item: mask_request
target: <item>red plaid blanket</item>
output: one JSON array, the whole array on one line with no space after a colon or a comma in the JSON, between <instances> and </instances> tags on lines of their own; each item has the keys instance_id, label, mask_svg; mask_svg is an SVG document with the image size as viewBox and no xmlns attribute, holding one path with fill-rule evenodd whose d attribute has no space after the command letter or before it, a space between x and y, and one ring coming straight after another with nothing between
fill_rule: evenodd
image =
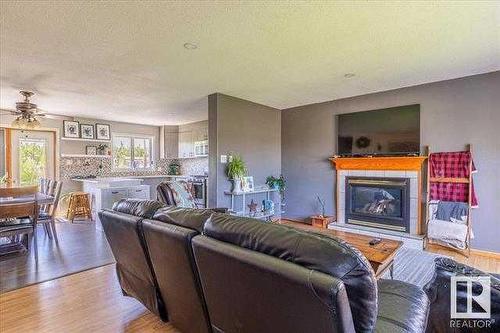
<instances>
[{"instance_id":1,"label":"red plaid blanket","mask_svg":"<svg viewBox=\"0 0 500 333\"><path fill-rule=\"evenodd\" d=\"M472 154L468 151L463 151L459 152L454 152L434 153L430 154L429 160L430 172L430 177L459 178L469 178L469 163L472 162L472 172L476 171L474 164L472 160ZM469 194L469 188L468 184L452 183L430 183L430 200L436 200L462 202L468 202ZM471 202L473 207L477 206L478 202L474 190L473 184L471 184Z\"/></svg>"}]
</instances>

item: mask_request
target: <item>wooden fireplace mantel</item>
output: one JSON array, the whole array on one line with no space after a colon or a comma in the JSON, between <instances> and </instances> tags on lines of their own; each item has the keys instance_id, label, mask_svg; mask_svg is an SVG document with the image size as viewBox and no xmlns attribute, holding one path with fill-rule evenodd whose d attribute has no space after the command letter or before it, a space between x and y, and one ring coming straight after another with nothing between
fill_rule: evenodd
<instances>
[{"instance_id":1,"label":"wooden fireplace mantel","mask_svg":"<svg viewBox=\"0 0 500 333\"><path fill-rule=\"evenodd\" d=\"M329 159L337 170L388 170L411 171L421 171L423 162L428 158L425 156L400 156L396 157L333 157Z\"/></svg>"},{"instance_id":2,"label":"wooden fireplace mantel","mask_svg":"<svg viewBox=\"0 0 500 333\"><path fill-rule=\"evenodd\" d=\"M337 171L342 170L363 170L367 171L372 170L395 171L415 171L417 174L418 198L418 203L422 203L422 167L424 162L427 158L427 156L393 156L389 157L333 157L329 159ZM423 234L422 204L418 204L416 232L418 234ZM341 209L339 202L339 195L340 173L336 172L336 186L337 198L336 202L337 212Z\"/></svg>"}]
</instances>

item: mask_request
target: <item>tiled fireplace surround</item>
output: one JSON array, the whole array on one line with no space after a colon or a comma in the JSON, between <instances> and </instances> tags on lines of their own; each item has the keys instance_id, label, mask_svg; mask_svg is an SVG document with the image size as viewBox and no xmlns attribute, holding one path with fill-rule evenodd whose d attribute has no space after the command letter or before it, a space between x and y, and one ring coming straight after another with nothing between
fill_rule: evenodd
<instances>
[{"instance_id":1,"label":"tiled fireplace surround","mask_svg":"<svg viewBox=\"0 0 500 333\"><path fill-rule=\"evenodd\" d=\"M328 228L344 231L367 235L375 237L394 239L402 241L405 247L423 249L422 223L423 219L421 205L422 199L422 179L421 166L425 158L419 157L402 157L398 158L384 157L377 158L335 158L331 159L337 170L336 198L337 208L337 217L336 222L330 224ZM345 223L346 179L348 176L355 177L386 178L408 178L410 185L410 226L409 233L381 229L354 225Z\"/></svg>"}]
</instances>

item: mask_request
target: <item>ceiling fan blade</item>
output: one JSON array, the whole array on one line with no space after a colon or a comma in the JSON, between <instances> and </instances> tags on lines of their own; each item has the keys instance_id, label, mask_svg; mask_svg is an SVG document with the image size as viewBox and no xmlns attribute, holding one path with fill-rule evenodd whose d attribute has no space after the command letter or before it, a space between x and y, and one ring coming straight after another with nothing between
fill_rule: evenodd
<instances>
[{"instance_id":1,"label":"ceiling fan blade","mask_svg":"<svg viewBox=\"0 0 500 333\"><path fill-rule=\"evenodd\" d=\"M73 120L73 117L66 116L62 115L59 115L46 113L42 115L40 115L47 119L62 120Z\"/></svg>"},{"instance_id":2,"label":"ceiling fan blade","mask_svg":"<svg viewBox=\"0 0 500 333\"><path fill-rule=\"evenodd\" d=\"M0 114L5 115L18 115L22 113L16 110L2 109L0 109Z\"/></svg>"}]
</instances>

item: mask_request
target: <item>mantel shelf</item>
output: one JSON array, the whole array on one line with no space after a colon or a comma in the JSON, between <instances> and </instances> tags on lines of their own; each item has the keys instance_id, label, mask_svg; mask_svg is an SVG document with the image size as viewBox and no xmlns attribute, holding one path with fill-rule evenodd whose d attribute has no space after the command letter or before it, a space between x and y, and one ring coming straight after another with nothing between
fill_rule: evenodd
<instances>
[{"instance_id":1,"label":"mantel shelf","mask_svg":"<svg viewBox=\"0 0 500 333\"><path fill-rule=\"evenodd\" d=\"M61 137L61 140L66 141L72 141L89 142L98 142L107 143L111 143L111 140L107 140L93 139L75 138Z\"/></svg>"},{"instance_id":2,"label":"mantel shelf","mask_svg":"<svg viewBox=\"0 0 500 333\"><path fill-rule=\"evenodd\" d=\"M428 158L425 156L398 156L396 157L392 156L390 157L333 157L329 159L337 170L377 170L420 171L423 163Z\"/></svg>"}]
</instances>

